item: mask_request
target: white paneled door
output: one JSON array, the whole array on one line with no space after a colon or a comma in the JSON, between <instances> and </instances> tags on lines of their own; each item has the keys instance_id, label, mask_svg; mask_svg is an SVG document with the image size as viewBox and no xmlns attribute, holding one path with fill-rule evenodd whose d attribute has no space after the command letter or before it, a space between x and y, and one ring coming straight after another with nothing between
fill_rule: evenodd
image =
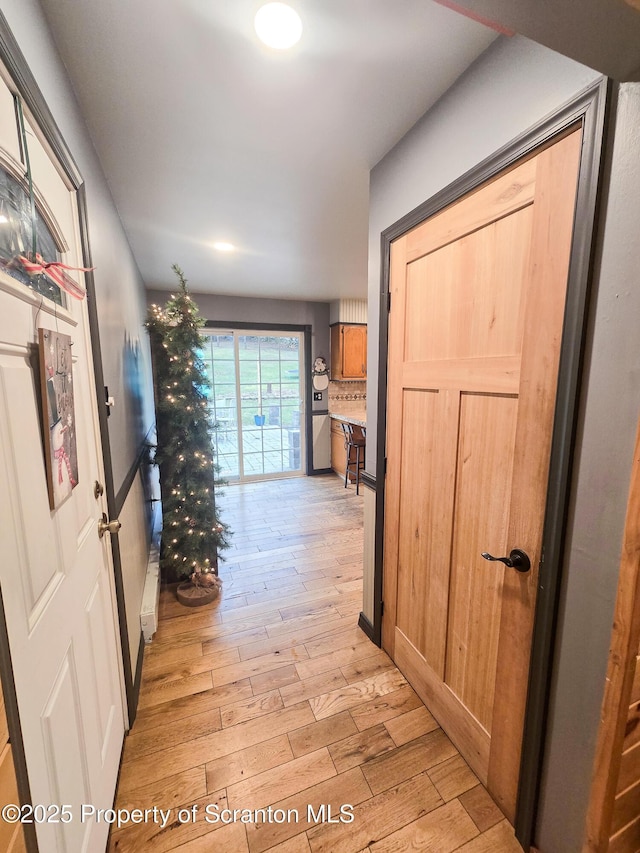
<instances>
[{"instance_id":1,"label":"white paneled door","mask_svg":"<svg viewBox=\"0 0 640 853\"><path fill-rule=\"evenodd\" d=\"M46 806L68 806L71 819L51 809L48 822L37 822L36 831L41 853L96 853L105 849L109 825L96 820L89 807L82 820L82 805L105 809L112 806L125 725L120 651L108 537L98 538L98 521L106 508L103 497L95 496L95 482L104 482L86 300L81 302L59 293L43 276L30 281L11 259L30 250L32 213L13 95L0 83L0 161L2 184L0 211L0 577L32 802ZM71 336L72 365L54 362L55 370L64 371L68 389L73 389L75 423L65 417L61 426L75 433L77 452L77 484L55 510L50 509L45 463L54 424L43 422L37 347L38 327ZM57 259L73 266L81 266L75 193L70 190L38 138L38 129L27 118L26 134L35 193L38 251L57 254ZM57 484L67 483L70 472L65 447L53 456L52 476ZM71 274L83 285L82 272Z\"/></svg>"}]
</instances>

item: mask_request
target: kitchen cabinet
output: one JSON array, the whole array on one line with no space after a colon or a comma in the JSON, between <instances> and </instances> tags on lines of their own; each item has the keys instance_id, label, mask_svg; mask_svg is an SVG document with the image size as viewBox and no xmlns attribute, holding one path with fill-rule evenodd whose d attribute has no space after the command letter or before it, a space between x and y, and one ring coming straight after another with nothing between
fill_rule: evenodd
<instances>
[{"instance_id":1,"label":"kitchen cabinet","mask_svg":"<svg viewBox=\"0 0 640 853\"><path fill-rule=\"evenodd\" d=\"M352 324L333 324L331 328L331 380L346 380L365 379L367 374L366 366L367 362L367 326Z\"/></svg>"},{"instance_id":2,"label":"kitchen cabinet","mask_svg":"<svg viewBox=\"0 0 640 853\"><path fill-rule=\"evenodd\" d=\"M344 478L346 467L346 459L345 438L340 421L333 419L331 421L331 466L333 470Z\"/></svg>"},{"instance_id":3,"label":"kitchen cabinet","mask_svg":"<svg viewBox=\"0 0 640 853\"><path fill-rule=\"evenodd\" d=\"M331 416L331 429L330 433L331 441L331 468L344 479L346 468L346 458L345 435L341 425L341 420ZM357 437L362 435L361 431L364 426L364 421L350 416L344 416L345 420L353 424ZM352 483L356 478L351 474L349 478ZM355 456L352 456L351 463L355 463Z\"/></svg>"}]
</instances>

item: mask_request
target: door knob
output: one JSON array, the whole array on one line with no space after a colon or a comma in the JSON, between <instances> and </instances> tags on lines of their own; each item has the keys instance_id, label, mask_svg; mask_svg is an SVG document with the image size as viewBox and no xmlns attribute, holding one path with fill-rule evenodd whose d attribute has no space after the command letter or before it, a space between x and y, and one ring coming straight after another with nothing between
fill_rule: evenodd
<instances>
[{"instance_id":1,"label":"door knob","mask_svg":"<svg viewBox=\"0 0 640 853\"><path fill-rule=\"evenodd\" d=\"M102 517L98 522L98 530L99 538L103 538L104 534L107 533L114 534L118 532L122 526L118 519L108 521L106 513L102 513Z\"/></svg>"},{"instance_id":2,"label":"door knob","mask_svg":"<svg viewBox=\"0 0 640 853\"><path fill-rule=\"evenodd\" d=\"M526 552L520 549L512 549L508 557L495 557L485 551L480 556L489 561L498 561L509 567L514 568L519 572L525 573L529 571L531 567L530 560Z\"/></svg>"}]
</instances>

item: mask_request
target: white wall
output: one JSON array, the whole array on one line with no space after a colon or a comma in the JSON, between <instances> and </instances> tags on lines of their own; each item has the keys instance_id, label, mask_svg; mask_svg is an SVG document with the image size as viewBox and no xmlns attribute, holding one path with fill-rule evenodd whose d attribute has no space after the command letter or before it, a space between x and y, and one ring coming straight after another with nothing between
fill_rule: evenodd
<instances>
[{"instance_id":1,"label":"white wall","mask_svg":"<svg viewBox=\"0 0 640 853\"><path fill-rule=\"evenodd\" d=\"M540 810L536 836L541 853L573 853L581 849L618 578L619 559L636 425L640 408L640 288L638 281L640 250L636 227L640 217L640 90L637 83L622 88L608 195L602 209L585 370L581 392L581 418L576 449L561 605ZM369 303L368 471L375 471L376 410L381 231L576 95L599 76L594 71L519 37L498 40L373 170L371 180Z\"/></svg>"}]
</instances>

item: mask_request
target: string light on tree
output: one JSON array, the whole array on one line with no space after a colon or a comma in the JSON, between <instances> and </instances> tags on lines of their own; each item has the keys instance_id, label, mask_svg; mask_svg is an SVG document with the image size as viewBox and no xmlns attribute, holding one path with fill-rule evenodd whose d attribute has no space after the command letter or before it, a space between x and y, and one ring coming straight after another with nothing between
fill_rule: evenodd
<instances>
[{"instance_id":1,"label":"string light on tree","mask_svg":"<svg viewBox=\"0 0 640 853\"><path fill-rule=\"evenodd\" d=\"M155 458L160 470L164 524L165 529L171 529L171 537L162 537L161 566L165 581L190 580L197 585L206 586L218 585L218 556L221 549L227 547L228 531L218 518L215 500L218 469L214 457L212 437L215 426L212 422L207 402L208 381L199 353L205 343L199 331L204 322L188 291L186 279L179 267L173 266L181 286L163 308L153 304L149 310L146 323L151 339L156 387L163 390L156 397L158 443Z\"/></svg>"}]
</instances>

